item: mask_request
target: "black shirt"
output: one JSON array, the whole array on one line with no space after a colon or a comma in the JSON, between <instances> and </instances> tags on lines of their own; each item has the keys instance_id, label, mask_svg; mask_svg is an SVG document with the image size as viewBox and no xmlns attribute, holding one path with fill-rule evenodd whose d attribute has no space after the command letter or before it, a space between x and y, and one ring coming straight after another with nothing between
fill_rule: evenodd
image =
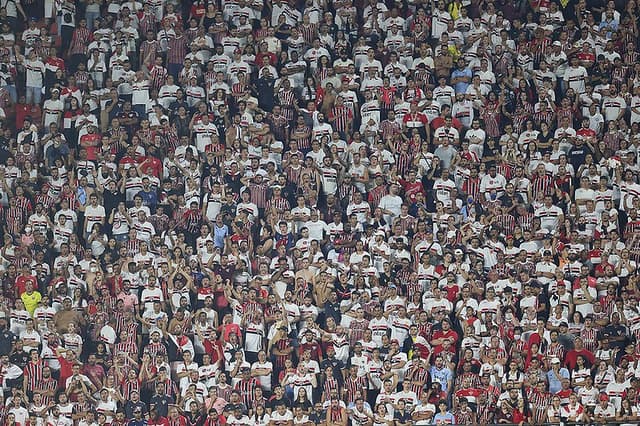
<instances>
[{"instance_id":1,"label":"black shirt","mask_svg":"<svg viewBox=\"0 0 640 426\"><path fill-rule=\"evenodd\" d=\"M283 398L277 398L273 397L273 398L269 400L268 405L271 409L275 411L277 406L283 404L287 407L289 407L291 403L290 403L289 399L285 396L281 397Z\"/></svg>"},{"instance_id":2,"label":"black shirt","mask_svg":"<svg viewBox=\"0 0 640 426\"><path fill-rule=\"evenodd\" d=\"M187 426L200 426L204 424L205 420L206 420L204 416L197 413L194 414L190 412L186 414L187 424Z\"/></svg>"},{"instance_id":3,"label":"black shirt","mask_svg":"<svg viewBox=\"0 0 640 426\"><path fill-rule=\"evenodd\" d=\"M124 407L125 414L126 418L133 419L134 415L133 414L136 408L140 408L143 416L145 415L147 411L147 407L145 403L142 401L135 402L135 403L129 400L130 401L127 401Z\"/></svg>"},{"instance_id":4,"label":"black shirt","mask_svg":"<svg viewBox=\"0 0 640 426\"><path fill-rule=\"evenodd\" d=\"M184 107L188 114L189 111L190 113L190 108L188 104L184 98L183 99L172 102L169 106L169 110L172 114L176 114L178 110L181 106Z\"/></svg>"},{"instance_id":5,"label":"black shirt","mask_svg":"<svg viewBox=\"0 0 640 426\"><path fill-rule=\"evenodd\" d=\"M9 145L9 140L1 136L0 141L0 164L6 164L7 158L12 157L11 153L5 147Z\"/></svg>"},{"instance_id":6,"label":"black shirt","mask_svg":"<svg viewBox=\"0 0 640 426\"><path fill-rule=\"evenodd\" d=\"M341 384L343 383L343 378L342 371L345 367L344 363L340 360L334 357L332 358L327 358L321 362L320 367L321 371L325 371L327 367L331 366L333 371L334 378Z\"/></svg>"},{"instance_id":7,"label":"black shirt","mask_svg":"<svg viewBox=\"0 0 640 426\"><path fill-rule=\"evenodd\" d=\"M406 410L402 413L398 410L397 409L394 413L394 419L396 422L403 423L407 423L411 420L411 416Z\"/></svg>"},{"instance_id":8,"label":"black shirt","mask_svg":"<svg viewBox=\"0 0 640 426\"><path fill-rule=\"evenodd\" d=\"M274 93L275 79L272 77L268 78L263 76L256 81L255 86L256 95L258 96L259 106L263 109L267 111L271 111L275 103L274 97Z\"/></svg>"},{"instance_id":9,"label":"black shirt","mask_svg":"<svg viewBox=\"0 0 640 426\"><path fill-rule=\"evenodd\" d=\"M619 325L610 324L602 329L599 334L598 339L600 340L604 338L613 338L623 336L625 336L625 339L617 341L609 340L610 348L616 348L623 349L627 344L628 337L626 338L627 334L627 330L625 326L618 324Z\"/></svg>"},{"instance_id":10,"label":"black shirt","mask_svg":"<svg viewBox=\"0 0 640 426\"><path fill-rule=\"evenodd\" d=\"M315 423L316 424L324 424L326 420L326 412L325 410L321 410L320 412L315 411L313 412L309 415L309 419L310 421Z\"/></svg>"},{"instance_id":11,"label":"black shirt","mask_svg":"<svg viewBox=\"0 0 640 426\"><path fill-rule=\"evenodd\" d=\"M502 206L509 208L513 206L514 204L517 205L522 204L524 201L520 194L516 193L513 194L513 196L509 196L506 192L500 199Z\"/></svg>"},{"instance_id":12,"label":"black shirt","mask_svg":"<svg viewBox=\"0 0 640 426\"><path fill-rule=\"evenodd\" d=\"M537 297L538 302L537 303L538 307L539 306L545 305L546 307L547 312L549 308L549 303L547 295L543 292L541 292ZM546 312L545 315L547 315Z\"/></svg>"},{"instance_id":13,"label":"black shirt","mask_svg":"<svg viewBox=\"0 0 640 426\"><path fill-rule=\"evenodd\" d=\"M147 420L143 419L142 419L139 421L133 419L129 422L128 426L146 426L147 424Z\"/></svg>"},{"instance_id":14,"label":"black shirt","mask_svg":"<svg viewBox=\"0 0 640 426\"><path fill-rule=\"evenodd\" d=\"M122 112L122 110L123 102L119 101L118 101L111 111L109 113L109 123ZM114 103L112 102L114 101L107 101L105 105L105 107L107 107Z\"/></svg>"},{"instance_id":15,"label":"black shirt","mask_svg":"<svg viewBox=\"0 0 640 426\"><path fill-rule=\"evenodd\" d=\"M325 309L325 317L328 318L330 317L334 319L337 324L340 324L342 315L340 309L340 303L337 299L336 302L333 303L329 301L326 302L324 307Z\"/></svg>"},{"instance_id":16,"label":"black shirt","mask_svg":"<svg viewBox=\"0 0 640 426\"><path fill-rule=\"evenodd\" d=\"M567 160L571 163L575 170L579 170L578 169L584 162L587 154L592 154L591 149L585 144L577 145L571 148L567 154Z\"/></svg>"},{"instance_id":17,"label":"black shirt","mask_svg":"<svg viewBox=\"0 0 640 426\"><path fill-rule=\"evenodd\" d=\"M225 413L229 412L231 413L235 411L236 409L240 409L243 414L247 414L248 411L245 405L242 403L235 404L229 403L224 407L224 411Z\"/></svg>"},{"instance_id":18,"label":"black shirt","mask_svg":"<svg viewBox=\"0 0 640 426\"><path fill-rule=\"evenodd\" d=\"M119 202L124 202L125 200L124 194L117 190L114 192L108 191L110 190L105 190L103 194L105 212L108 217L112 211L117 208Z\"/></svg>"},{"instance_id":19,"label":"black shirt","mask_svg":"<svg viewBox=\"0 0 640 426\"><path fill-rule=\"evenodd\" d=\"M11 351L13 344L18 338L9 330L5 329L0 332L0 356L4 355L8 355Z\"/></svg>"},{"instance_id":20,"label":"black shirt","mask_svg":"<svg viewBox=\"0 0 640 426\"><path fill-rule=\"evenodd\" d=\"M150 402L150 406L156 409L158 415L162 417L166 417L168 413L168 404L174 404L174 399L167 395L160 395L156 394L151 398Z\"/></svg>"},{"instance_id":21,"label":"black shirt","mask_svg":"<svg viewBox=\"0 0 640 426\"><path fill-rule=\"evenodd\" d=\"M29 361L29 355L25 352L22 350L18 350L20 351L17 351L9 357L11 363L12 363L18 366L22 369L26 366Z\"/></svg>"},{"instance_id":22,"label":"black shirt","mask_svg":"<svg viewBox=\"0 0 640 426\"><path fill-rule=\"evenodd\" d=\"M306 412L312 408L312 402L307 399L303 401L295 401L293 405L295 407L299 407L303 410L302 411Z\"/></svg>"}]
</instances>

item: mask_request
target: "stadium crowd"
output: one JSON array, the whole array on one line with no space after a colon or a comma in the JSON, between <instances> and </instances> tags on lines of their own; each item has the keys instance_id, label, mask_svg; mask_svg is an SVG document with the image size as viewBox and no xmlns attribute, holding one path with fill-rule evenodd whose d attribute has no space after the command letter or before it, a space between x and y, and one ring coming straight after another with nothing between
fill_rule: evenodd
<instances>
[{"instance_id":1,"label":"stadium crowd","mask_svg":"<svg viewBox=\"0 0 640 426\"><path fill-rule=\"evenodd\" d=\"M638 262L640 258L640 91L639 10L635 0L220 0L0 0L0 281L0 421L3 426L423 426L435 424L639 423L640 329Z\"/></svg>"}]
</instances>

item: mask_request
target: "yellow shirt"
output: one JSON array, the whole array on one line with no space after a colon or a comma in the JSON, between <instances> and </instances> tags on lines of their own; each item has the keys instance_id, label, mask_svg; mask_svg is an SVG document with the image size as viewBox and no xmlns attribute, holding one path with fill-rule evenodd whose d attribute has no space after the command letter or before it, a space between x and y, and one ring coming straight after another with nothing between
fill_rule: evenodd
<instances>
[{"instance_id":1,"label":"yellow shirt","mask_svg":"<svg viewBox=\"0 0 640 426\"><path fill-rule=\"evenodd\" d=\"M458 5L454 2L449 5L448 9L449 13L454 21L458 19L461 16L460 11L461 7L462 9L462 4Z\"/></svg>"},{"instance_id":2,"label":"yellow shirt","mask_svg":"<svg viewBox=\"0 0 640 426\"><path fill-rule=\"evenodd\" d=\"M29 312L32 317L38 304L42 298L41 294L37 291L33 291L30 295L25 292L21 295L21 299L25 305L25 309Z\"/></svg>"}]
</instances>

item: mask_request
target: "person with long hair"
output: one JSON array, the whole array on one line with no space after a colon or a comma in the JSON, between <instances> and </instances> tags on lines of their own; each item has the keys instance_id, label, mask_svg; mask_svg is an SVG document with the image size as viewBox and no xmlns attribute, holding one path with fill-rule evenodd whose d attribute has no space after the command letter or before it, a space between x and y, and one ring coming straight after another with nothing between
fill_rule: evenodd
<instances>
[{"instance_id":1,"label":"person with long hair","mask_svg":"<svg viewBox=\"0 0 640 426\"><path fill-rule=\"evenodd\" d=\"M636 425L639 419L637 406L628 398L625 398L621 400L620 408L617 412L616 419L617 422L621 422L619 426L631 426Z\"/></svg>"},{"instance_id":2,"label":"person with long hair","mask_svg":"<svg viewBox=\"0 0 640 426\"><path fill-rule=\"evenodd\" d=\"M256 405L255 411L251 417L250 416L250 421L249 426L269 426L271 419L270 415L266 411L264 405Z\"/></svg>"},{"instance_id":3,"label":"person with long hair","mask_svg":"<svg viewBox=\"0 0 640 426\"><path fill-rule=\"evenodd\" d=\"M305 387L299 389L296 397L293 402L293 407L299 410L306 415L310 414L313 407L313 404L308 395Z\"/></svg>"}]
</instances>

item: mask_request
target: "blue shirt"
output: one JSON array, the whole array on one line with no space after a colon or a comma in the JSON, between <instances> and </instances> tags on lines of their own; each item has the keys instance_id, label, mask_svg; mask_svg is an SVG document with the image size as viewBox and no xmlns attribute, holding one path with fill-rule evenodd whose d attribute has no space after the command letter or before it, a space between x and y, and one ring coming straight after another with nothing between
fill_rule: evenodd
<instances>
[{"instance_id":1,"label":"blue shirt","mask_svg":"<svg viewBox=\"0 0 640 426\"><path fill-rule=\"evenodd\" d=\"M137 195L141 196L143 200L143 205L144 205L151 208L151 209L155 209L156 206L158 201L157 193L155 191L151 190L148 191L140 190Z\"/></svg>"},{"instance_id":2,"label":"blue shirt","mask_svg":"<svg viewBox=\"0 0 640 426\"><path fill-rule=\"evenodd\" d=\"M455 93L466 93L467 88L470 84L471 79L473 75L471 69L465 68L461 70L457 68L451 73L451 78L452 80L458 77L468 77L470 82L459 82L454 85Z\"/></svg>"},{"instance_id":3,"label":"blue shirt","mask_svg":"<svg viewBox=\"0 0 640 426\"><path fill-rule=\"evenodd\" d=\"M609 27L610 31L607 32L607 37L610 38L612 33L612 31L617 31L619 26L619 22L614 19L610 21L606 21L606 19L603 19L599 25L599 30Z\"/></svg>"},{"instance_id":4,"label":"blue shirt","mask_svg":"<svg viewBox=\"0 0 640 426\"><path fill-rule=\"evenodd\" d=\"M547 372L547 377L549 385L549 393L554 394L561 390L562 386L561 385L561 380L558 379L552 370ZM570 378L569 371L565 368L560 368L559 373L560 378Z\"/></svg>"},{"instance_id":5,"label":"blue shirt","mask_svg":"<svg viewBox=\"0 0 640 426\"><path fill-rule=\"evenodd\" d=\"M438 413L434 416L434 419L433 424L455 424L455 418L453 414L449 412L444 413L446 414Z\"/></svg>"},{"instance_id":6,"label":"blue shirt","mask_svg":"<svg viewBox=\"0 0 640 426\"><path fill-rule=\"evenodd\" d=\"M447 368L438 369L434 366L432 366L430 372L433 381L440 382L442 391L448 393L449 389L448 388L448 381L452 380L453 373Z\"/></svg>"},{"instance_id":7,"label":"blue shirt","mask_svg":"<svg viewBox=\"0 0 640 426\"><path fill-rule=\"evenodd\" d=\"M213 238L215 247L222 249L224 248L225 238L229 233L229 230L226 224L221 227L216 226L218 225L214 225L213 228Z\"/></svg>"}]
</instances>

